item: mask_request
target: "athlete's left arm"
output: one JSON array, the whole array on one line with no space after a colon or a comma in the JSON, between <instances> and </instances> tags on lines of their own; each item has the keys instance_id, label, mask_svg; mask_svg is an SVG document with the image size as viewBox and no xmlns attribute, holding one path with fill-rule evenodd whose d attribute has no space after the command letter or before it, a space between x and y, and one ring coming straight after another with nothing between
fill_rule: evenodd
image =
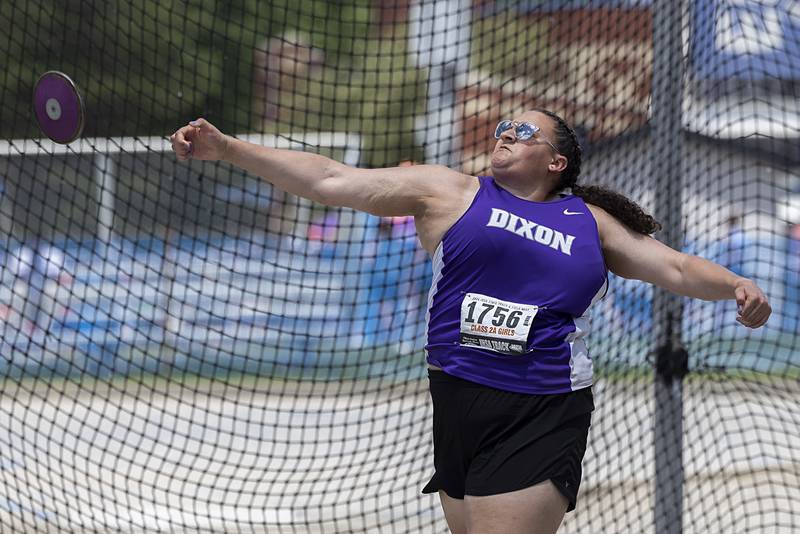
<instances>
[{"instance_id":1,"label":"athlete's left arm","mask_svg":"<svg viewBox=\"0 0 800 534\"><path fill-rule=\"evenodd\" d=\"M739 312L736 320L749 328L757 328L765 324L771 313L771 308L764 293L752 280L739 276L720 265L700 257L686 254L675 250L653 238L633 231L602 209L592 205L590 208L598 224L603 251L607 266L614 273L624 278L636 279L651 283L677 294L707 300L736 299Z\"/></svg>"}]
</instances>

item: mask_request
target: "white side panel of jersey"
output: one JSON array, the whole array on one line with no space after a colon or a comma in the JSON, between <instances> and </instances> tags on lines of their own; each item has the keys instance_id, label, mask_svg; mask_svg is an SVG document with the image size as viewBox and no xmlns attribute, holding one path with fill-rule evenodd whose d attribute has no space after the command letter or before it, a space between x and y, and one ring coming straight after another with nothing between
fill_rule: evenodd
<instances>
[{"instance_id":1,"label":"white side panel of jersey","mask_svg":"<svg viewBox=\"0 0 800 534\"><path fill-rule=\"evenodd\" d=\"M606 293L608 286L608 277L593 298L588 308L584 312L582 316L573 319L575 326L575 331L569 334L566 339L569 344L571 353L570 360L570 370L571 388L573 391L585 388L592 385L593 373L593 364L588 352L588 348L584 339L589 334L591 327L591 320L589 312L593 305L601 299Z\"/></svg>"},{"instance_id":2,"label":"white side panel of jersey","mask_svg":"<svg viewBox=\"0 0 800 534\"><path fill-rule=\"evenodd\" d=\"M438 290L438 284L442 277L442 270L444 265L443 256L443 242L440 242L434 253L432 260L432 270L433 274L431 287L428 294L427 306L425 320L425 339L426 345L428 340L428 327L430 320L430 312L434 298Z\"/></svg>"}]
</instances>

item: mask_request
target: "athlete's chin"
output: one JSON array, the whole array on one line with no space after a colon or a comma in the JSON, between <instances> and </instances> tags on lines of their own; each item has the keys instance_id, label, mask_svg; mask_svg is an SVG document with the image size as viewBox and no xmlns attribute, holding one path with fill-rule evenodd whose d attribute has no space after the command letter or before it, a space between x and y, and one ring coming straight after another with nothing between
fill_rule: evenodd
<instances>
[{"instance_id":1,"label":"athlete's chin","mask_svg":"<svg viewBox=\"0 0 800 534\"><path fill-rule=\"evenodd\" d=\"M508 159L505 154L495 152L492 156L490 161L491 167L493 171L504 169L508 167L509 165Z\"/></svg>"}]
</instances>

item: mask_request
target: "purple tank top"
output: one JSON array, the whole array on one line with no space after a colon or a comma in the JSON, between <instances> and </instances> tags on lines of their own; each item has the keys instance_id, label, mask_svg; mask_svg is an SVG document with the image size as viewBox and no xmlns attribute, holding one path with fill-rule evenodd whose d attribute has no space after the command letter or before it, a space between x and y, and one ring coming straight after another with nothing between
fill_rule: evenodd
<instances>
[{"instance_id":1,"label":"purple tank top","mask_svg":"<svg viewBox=\"0 0 800 534\"><path fill-rule=\"evenodd\" d=\"M583 338L589 333L589 308L604 296L607 288L607 273L595 219L581 198L570 195L551 202L536 202L520 199L497 185L493 178L481 176L479 190L469 208L445 234L433 257L433 281L428 300L426 360L454 376L504 390L534 394L556 394L584 388L592 385L592 362Z\"/></svg>"}]
</instances>

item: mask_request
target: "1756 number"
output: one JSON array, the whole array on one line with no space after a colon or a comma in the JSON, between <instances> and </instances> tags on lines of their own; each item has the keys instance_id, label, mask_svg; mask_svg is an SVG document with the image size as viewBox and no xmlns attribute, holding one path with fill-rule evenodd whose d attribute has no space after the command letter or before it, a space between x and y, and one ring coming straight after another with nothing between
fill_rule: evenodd
<instances>
[{"instance_id":1,"label":"1756 number","mask_svg":"<svg viewBox=\"0 0 800 534\"><path fill-rule=\"evenodd\" d=\"M493 311L491 317L491 324L498 327L503 326L514 329L518 325L523 315L523 310L517 310L511 311L509 308L484 302L479 302L473 301L467 304L468 314L464 321L466 322L483 324L484 320L489 313ZM479 303L482 309L476 309ZM477 312L477 322L475 316Z\"/></svg>"}]
</instances>

